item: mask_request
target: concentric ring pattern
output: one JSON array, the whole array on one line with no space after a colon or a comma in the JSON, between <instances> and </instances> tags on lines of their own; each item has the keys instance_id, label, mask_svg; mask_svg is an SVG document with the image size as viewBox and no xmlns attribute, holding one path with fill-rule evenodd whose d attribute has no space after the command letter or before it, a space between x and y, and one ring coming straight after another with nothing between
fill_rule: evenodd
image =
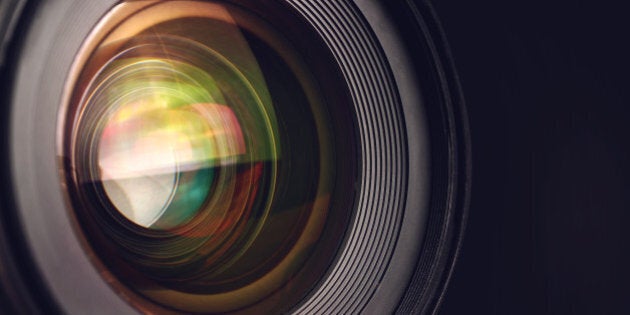
<instances>
[{"instance_id":1,"label":"concentric ring pattern","mask_svg":"<svg viewBox=\"0 0 630 315\"><path fill-rule=\"evenodd\" d=\"M93 32L75 66L77 80L67 83L70 93L67 113L62 113L62 158L70 209L77 223L77 232L86 238L87 249L103 262L102 271L122 295L137 294L132 303L141 311L170 309L187 313L222 313L246 310L255 313L281 313L295 306L322 279L343 238L353 207L357 165L355 127L346 86L330 56L302 60L300 51L269 22L274 19L255 14L254 2L241 6L225 1L131 1L118 4L103 19L102 28ZM317 84L323 76L310 72L309 63L318 63L334 88Z\"/></svg>"},{"instance_id":2,"label":"concentric ring pattern","mask_svg":"<svg viewBox=\"0 0 630 315\"><path fill-rule=\"evenodd\" d=\"M405 203L407 158L405 149L406 137L399 99L390 68L374 35L356 7L349 1L319 1L291 0L291 5L313 25L324 39L337 60L346 79L355 106L360 139L361 165L360 193L356 202L357 208L354 220L347 234L346 245L339 254L338 258L329 275L313 293L311 298L294 311L301 314L325 313L348 314L360 312L376 289L387 268L398 236Z\"/></svg>"},{"instance_id":3,"label":"concentric ring pattern","mask_svg":"<svg viewBox=\"0 0 630 315\"><path fill-rule=\"evenodd\" d=\"M85 61L72 94L64 151L70 159L66 168L77 221L93 249L123 286L142 296L140 310L154 304L186 313L271 312L321 313L354 314L364 310L384 278L401 232L406 204L408 163L407 142L401 102L391 68L376 36L353 1L324 2L289 0L282 3L179 1L123 2L104 21L125 20L121 23L111 23L111 30L93 38L96 48ZM274 22L283 27L301 24L306 34L285 37L273 30L274 16L264 16L269 9L285 10L290 23ZM301 50L291 45L296 36L309 36L316 43L296 41L327 55L301 59ZM242 211L223 211L223 205L241 205ZM290 235L282 240L276 231L285 229ZM316 65L319 69L311 74L306 65ZM203 129L190 129L196 120ZM219 227L216 218L225 218Z\"/></svg>"}]
</instances>

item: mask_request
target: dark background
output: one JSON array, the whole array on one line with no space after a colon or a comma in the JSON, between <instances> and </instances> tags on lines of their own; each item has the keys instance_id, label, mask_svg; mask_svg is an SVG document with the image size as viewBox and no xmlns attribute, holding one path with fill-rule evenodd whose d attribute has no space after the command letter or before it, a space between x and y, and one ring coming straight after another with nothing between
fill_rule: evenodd
<instances>
[{"instance_id":1,"label":"dark background","mask_svg":"<svg viewBox=\"0 0 630 315\"><path fill-rule=\"evenodd\" d=\"M452 49L454 61L459 73L470 117L473 154L473 182L471 207L464 245L440 314L630 314L630 140L630 12L623 1L493 1L435 0L434 4Z\"/></svg>"}]
</instances>

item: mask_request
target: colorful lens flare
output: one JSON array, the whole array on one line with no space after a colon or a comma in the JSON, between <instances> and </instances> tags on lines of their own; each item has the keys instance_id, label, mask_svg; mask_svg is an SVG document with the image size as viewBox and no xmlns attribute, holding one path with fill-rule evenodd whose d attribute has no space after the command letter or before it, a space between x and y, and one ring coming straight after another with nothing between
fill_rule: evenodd
<instances>
[{"instance_id":1,"label":"colorful lens flare","mask_svg":"<svg viewBox=\"0 0 630 315\"><path fill-rule=\"evenodd\" d=\"M246 149L244 136L239 122L233 110L228 106L216 102L226 102L216 95L216 85L209 76L205 82L186 82L188 71L200 71L192 66L165 60L131 60L118 62L112 76L120 79L108 86L109 95L103 95L113 103L107 119L103 119L104 125L98 148L98 161L104 188L109 198L121 213L130 220L144 227L173 228L190 220L202 207L207 195L211 193L216 169L226 165L234 165L245 160ZM155 79L168 76L159 74L165 69L180 76L172 75L170 81Z\"/></svg>"}]
</instances>

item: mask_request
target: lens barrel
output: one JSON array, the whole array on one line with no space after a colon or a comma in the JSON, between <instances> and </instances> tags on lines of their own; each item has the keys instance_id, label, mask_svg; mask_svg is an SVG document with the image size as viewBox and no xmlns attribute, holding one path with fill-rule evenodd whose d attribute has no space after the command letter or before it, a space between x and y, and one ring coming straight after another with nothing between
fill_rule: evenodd
<instances>
[{"instance_id":1,"label":"lens barrel","mask_svg":"<svg viewBox=\"0 0 630 315\"><path fill-rule=\"evenodd\" d=\"M68 313L223 313L246 314L275 313L414 313L436 309L454 262L464 226L469 184L469 156L466 117L457 83L433 9L425 2L376 3L368 1L103 1L78 1L29 3L18 27L25 36L16 36L7 59L13 65L3 70L11 97L7 101L10 117L5 146L9 155L3 177L7 179L2 226L8 268L15 265L16 290L0 272L9 301L18 301L13 295L34 297L35 310ZM30 308L13 302L2 302L25 313Z\"/></svg>"}]
</instances>

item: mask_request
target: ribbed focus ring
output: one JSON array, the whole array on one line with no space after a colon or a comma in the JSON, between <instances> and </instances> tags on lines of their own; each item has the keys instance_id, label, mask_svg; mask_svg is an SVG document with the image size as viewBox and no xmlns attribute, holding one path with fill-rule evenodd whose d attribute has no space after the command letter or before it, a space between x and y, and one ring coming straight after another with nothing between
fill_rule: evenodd
<instances>
[{"instance_id":1,"label":"ribbed focus ring","mask_svg":"<svg viewBox=\"0 0 630 315\"><path fill-rule=\"evenodd\" d=\"M400 230L400 223L404 210L407 179L407 157L404 145L406 141L401 106L391 71L382 51L369 27L354 5L349 1L318 1L290 0L291 5L311 23L325 41L338 63L349 87L356 112L361 149L361 166L360 189L356 202L357 208L354 220L348 230L347 238L330 273L306 302L295 311L302 314L323 313L356 313L363 309L375 291L387 268Z\"/></svg>"}]
</instances>

